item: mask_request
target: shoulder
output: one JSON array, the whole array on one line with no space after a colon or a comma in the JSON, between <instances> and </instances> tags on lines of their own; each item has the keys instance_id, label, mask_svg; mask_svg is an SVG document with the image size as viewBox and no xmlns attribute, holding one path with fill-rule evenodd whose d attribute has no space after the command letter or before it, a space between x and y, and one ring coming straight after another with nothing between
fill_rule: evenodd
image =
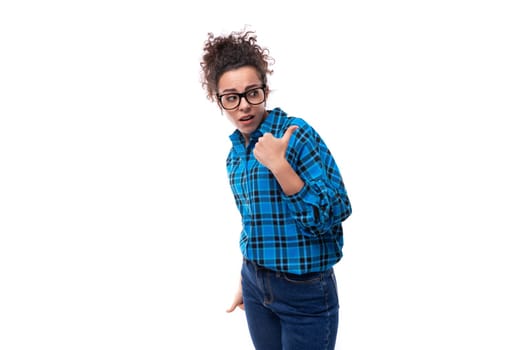
<instances>
[{"instance_id":1,"label":"shoulder","mask_svg":"<svg viewBox=\"0 0 525 350\"><path fill-rule=\"evenodd\" d=\"M298 126L298 129L294 132L292 137L295 144L301 145L307 143L315 143L322 142L321 138L317 131L304 119L299 117L290 116L288 119L288 123L284 129L288 129L291 126Z\"/></svg>"},{"instance_id":2,"label":"shoulder","mask_svg":"<svg viewBox=\"0 0 525 350\"><path fill-rule=\"evenodd\" d=\"M283 111L281 108L278 107L273 109L270 113L273 122L273 126L279 134L284 133L289 127L294 125L298 126L301 131L301 134L315 132L315 131L307 121L302 118L296 116L290 115Z\"/></svg>"}]
</instances>

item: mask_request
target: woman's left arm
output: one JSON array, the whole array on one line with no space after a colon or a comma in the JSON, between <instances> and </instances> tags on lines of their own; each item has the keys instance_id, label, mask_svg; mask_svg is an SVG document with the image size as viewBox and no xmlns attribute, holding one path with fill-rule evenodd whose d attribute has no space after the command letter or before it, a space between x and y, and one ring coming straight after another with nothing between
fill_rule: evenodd
<instances>
[{"instance_id":1,"label":"woman's left arm","mask_svg":"<svg viewBox=\"0 0 525 350\"><path fill-rule=\"evenodd\" d=\"M312 128L301 128L302 133L297 132L293 145L289 148L288 157L290 166L295 170L295 174L302 180L303 184L300 190L287 196L288 204L297 222L303 227L305 232L317 235L321 235L332 230L334 226L340 224L351 215L352 210L347 192L340 172L333 156L319 135Z\"/></svg>"}]
</instances>

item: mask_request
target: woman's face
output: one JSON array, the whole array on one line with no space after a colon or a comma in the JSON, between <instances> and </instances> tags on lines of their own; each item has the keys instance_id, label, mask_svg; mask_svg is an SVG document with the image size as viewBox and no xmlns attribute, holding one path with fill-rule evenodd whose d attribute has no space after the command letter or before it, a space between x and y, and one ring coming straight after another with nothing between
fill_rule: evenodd
<instances>
[{"instance_id":1,"label":"woman's face","mask_svg":"<svg viewBox=\"0 0 525 350\"><path fill-rule=\"evenodd\" d=\"M233 125L242 133L247 143L251 133L257 129L266 116L265 101L258 104L251 104L247 101L256 102L262 101L268 92L267 88L264 89L264 97L261 90L251 90L262 87L263 85L258 76L256 69L250 66L246 66L223 73L218 82L218 93L222 98L223 104L227 103L227 99L235 101L240 97L233 95L226 95L232 93L244 93L249 91L248 96L241 97L238 107L231 109L223 109Z\"/></svg>"}]
</instances>

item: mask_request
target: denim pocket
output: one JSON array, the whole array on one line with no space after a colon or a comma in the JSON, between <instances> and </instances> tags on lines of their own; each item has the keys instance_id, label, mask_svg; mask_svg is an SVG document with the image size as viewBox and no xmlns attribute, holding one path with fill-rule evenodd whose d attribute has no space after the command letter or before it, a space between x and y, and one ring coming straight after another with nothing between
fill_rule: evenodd
<instances>
[{"instance_id":1,"label":"denim pocket","mask_svg":"<svg viewBox=\"0 0 525 350\"><path fill-rule=\"evenodd\" d=\"M331 275L331 279L333 283L336 296L338 297L338 291L337 280L335 274L336 273L332 273Z\"/></svg>"},{"instance_id":2,"label":"denim pocket","mask_svg":"<svg viewBox=\"0 0 525 350\"><path fill-rule=\"evenodd\" d=\"M305 284L310 283L314 283L319 282L322 278L322 272L315 272L311 273L308 273L300 275L289 273L282 273L283 276L286 281L293 283Z\"/></svg>"}]
</instances>

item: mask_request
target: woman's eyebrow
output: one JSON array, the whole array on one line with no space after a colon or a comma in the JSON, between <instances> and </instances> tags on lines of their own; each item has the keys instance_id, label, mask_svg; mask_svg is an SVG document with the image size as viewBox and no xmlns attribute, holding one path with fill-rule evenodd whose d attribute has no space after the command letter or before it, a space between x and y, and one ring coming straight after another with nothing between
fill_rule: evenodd
<instances>
[{"instance_id":1,"label":"woman's eyebrow","mask_svg":"<svg viewBox=\"0 0 525 350\"><path fill-rule=\"evenodd\" d=\"M260 84L252 84L247 86L246 86L244 91L246 91L253 88L260 87ZM226 89L221 92L221 94L229 93L230 92L234 92L236 93L238 91L234 88L229 88L231 89Z\"/></svg>"}]
</instances>

